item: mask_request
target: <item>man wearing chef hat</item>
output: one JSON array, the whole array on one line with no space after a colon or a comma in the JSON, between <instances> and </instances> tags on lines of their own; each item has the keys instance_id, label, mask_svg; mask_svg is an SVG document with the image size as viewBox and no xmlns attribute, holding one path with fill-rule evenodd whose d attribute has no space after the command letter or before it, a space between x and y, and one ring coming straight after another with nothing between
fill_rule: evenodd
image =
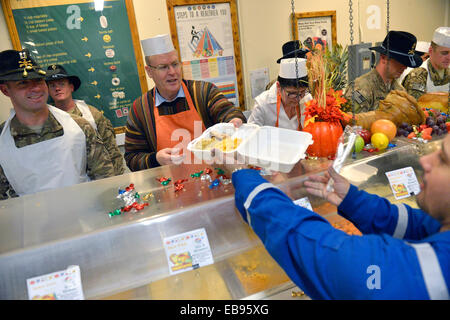
<instances>
[{"instance_id":1,"label":"man wearing chef hat","mask_svg":"<svg viewBox=\"0 0 450 320\"><path fill-rule=\"evenodd\" d=\"M409 93L417 99L425 93L438 92L449 92L450 80L450 27L440 27L435 30L431 44L428 51L429 53L429 57L420 67L413 70L405 77L402 84Z\"/></svg>"},{"instance_id":2,"label":"man wearing chef hat","mask_svg":"<svg viewBox=\"0 0 450 320\"><path fill-rule=\"evenodd\" d=\"M186 80L182 79L182 70L178 55L168 34L164 34L143 40L141 42L145 57L147 75L154 81L156 86L134 101L127 120L125 140L125 161L132 172L162 165L175 164L192 160L186 156L187 151L185 148L189 141L197 137L207 128L217 123L226 122L232 123L238 128L245 120L245 115L229 101L225 97L215 85L206 81Z\"/></svg>"},{"instance_id":3,"label":"man wearing chef hat","mask_svg":"<svg viewBox=\"0 0 450 320\"><path fill-rule=\"evenodd\" d=\"M255 103L250 116L247 122L263 126L273 126L296 130L302 130L304 120L302 115L305 102L313 98L308 92L308 83L306 63L306 59L297 58L297 64L295 58L289 58L280 60L280 67L277 82L269 90L265 91L255 98Z\"/></svg>"}]
</instances>

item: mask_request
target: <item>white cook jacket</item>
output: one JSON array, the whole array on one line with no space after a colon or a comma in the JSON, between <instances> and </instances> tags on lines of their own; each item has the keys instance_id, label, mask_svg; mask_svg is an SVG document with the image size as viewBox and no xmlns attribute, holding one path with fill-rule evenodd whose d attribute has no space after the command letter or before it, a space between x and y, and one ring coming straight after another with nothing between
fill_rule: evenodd
<instances>
[{"instance_id":1,"label":"white cook jacket","mask_svg":"<svg viewBox=\"0 0 450 320\"><path fill-rule=\"evenodd\" d=\"M10 123L15 114L13 109L11 113L0 135L0 164L10 184L19 196L54 189L88 181L90 181L86 173L86 137L82 130L69 114L54 107L49 105L49 110L63 127L64 133L62 136L41 142L18 148L15 145L14 139L10 132Z\"/></svg>"},{"instance_id":2,"label":"white cook jacket","mask_svg":"<svg viewBox=\"0 0 450 320\"><path fill-rule=\"evenodd\" d=\"M84 100L78 100L74 99L74 101L77 107L81 112L82 113L82 117L89 122L92 127L97 131L97 127L93 116L90 110L88 105L86 104Z\"/></svg>"},{"instance_id":3,"label":"white cook jacket","mask_svg":"<svg viewBox=\"0 0 450 320\"><path fill-rule=\"evenodd\" d=\"M269 89L263 92L255 98L255 103L247 122L259 125L260 126L275 126L277 118L277 82L275 82ZM290 120L286 113L283 106L280 106L279 123L279 127L288 129L297 130L298 126L297 115L293 116ZM304 126L304 103L312 99L312 95L308 94L300 100L301 125Z\"/></svg>"}]
</instances>

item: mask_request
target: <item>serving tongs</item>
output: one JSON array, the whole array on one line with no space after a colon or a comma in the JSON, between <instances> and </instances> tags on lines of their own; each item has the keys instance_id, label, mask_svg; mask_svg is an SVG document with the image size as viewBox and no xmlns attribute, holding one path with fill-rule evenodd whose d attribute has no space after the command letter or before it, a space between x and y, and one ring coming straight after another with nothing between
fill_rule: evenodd
<instances>
[{"instance_id":1,"label":"serving tongs","mask_svg":"<svg viewBox=\"0 0 450 320\"><path fill-rule=\"evenodd\" d=\"M357 127L353 127L347 126L344 131L340 139L337 150L336 157L332 165L334 169L339 174L345 161L349 155L353 148L356 140L357 135L356 131ZM329 193L330 192L334 191L333 185L334 181L330 176L326 189Z\"/></svg>"}]
</instances>

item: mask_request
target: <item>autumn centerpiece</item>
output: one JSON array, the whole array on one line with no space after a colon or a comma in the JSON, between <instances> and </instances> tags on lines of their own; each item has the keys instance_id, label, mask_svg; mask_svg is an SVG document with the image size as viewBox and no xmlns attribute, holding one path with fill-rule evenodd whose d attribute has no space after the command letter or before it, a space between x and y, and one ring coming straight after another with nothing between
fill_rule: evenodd
<instances>
[{"instance_id":1,"label":"autumn centerpiece","mask_svg":"<svg viewBox=\"0 0 450 320\"><path fill-rule=\"evenodd\" d=\"M345 115L341 110L341 106L347 101L342 95L342 89L345 85L344 81L340 78L343 73L338 66L345 65L346 59L346 51L339 46L335 46L332 52L323 50L320 45L316 45L307 55L307 62L309 86L313 99L305 103L305 124L304 131L308 132L312 135L314 142L307 150L308 157L325 157L332 158L335 156L339 138L341 137L343 130L341 123ZM340 58L332 60L337 57Z\"/></svg>"}]
</instances>

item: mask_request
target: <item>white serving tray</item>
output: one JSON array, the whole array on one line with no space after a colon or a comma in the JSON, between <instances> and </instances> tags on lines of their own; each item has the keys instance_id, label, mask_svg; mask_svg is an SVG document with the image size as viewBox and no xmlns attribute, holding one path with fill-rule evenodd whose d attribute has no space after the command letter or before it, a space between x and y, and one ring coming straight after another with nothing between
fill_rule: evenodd
<instances>
[{"instance_id":1,"label":"white serving tray","mask_svg":"<svg viewBox=\"0 0 450 320\"><path fill-rule=\"evenodd\" d=\"M236 163L253 165L265 168L270 170L284 172L290 172L295 164L300 160L304 158L306 150L313 142L311 133L269 126L264 126L260 127L253 124L243 124L240 128L236 129L233 124L227 123L219 123L209 128L199 137L189 143L187 149L193 153L195 157L203 161L212 161L218 163ZM217 149L209 150L204 150L195 148L196 143L202 139L211 138L211 130L228 134L232 139L237 138L243 139L236 149L225 152Z\"/></svg>"}]
</instances>

